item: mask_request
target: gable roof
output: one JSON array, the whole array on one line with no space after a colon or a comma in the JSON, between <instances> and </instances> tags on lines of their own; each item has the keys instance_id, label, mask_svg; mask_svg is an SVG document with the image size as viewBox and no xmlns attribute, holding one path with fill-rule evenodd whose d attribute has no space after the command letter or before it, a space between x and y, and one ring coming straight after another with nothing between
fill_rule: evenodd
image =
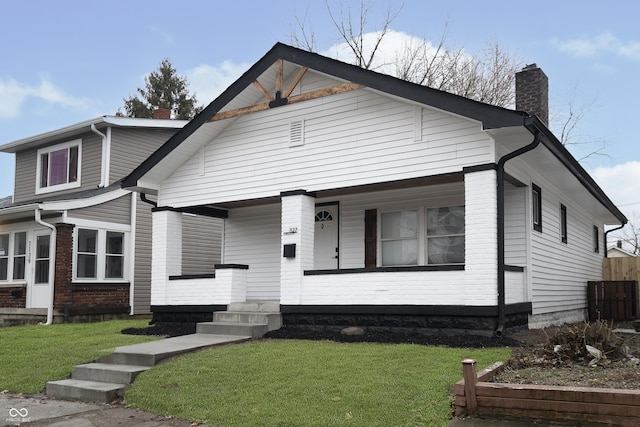
<instances>
[{"instance_id":1,"label":"gable roof","mask_svg":"<svg viewBox=\"0 0 640 427\"><path fill-rule=\"evenodd\" d=\"M125 178L121 181L124 188L138 189L144 191L152 187L145 187L144 178L156 179L164 177L171 172L164 161L171 155L180 156L182 161L186 161L193 152L177 153L177 148L193 135L194 140L206 143L206 138L212 134L198 136L196 132L231 104L235 107L234 100L262 76L273 68L277 61L281 60L364 87L480 122L484 130L514 127L523 127L533 134L540 134L542 144L548 148L598 201L623 223L627 222L626 218L546 126L538 118L527 113L495 106L379 73L277 42L266 54L191 121L187 124ZM274 106L287 104L277 99L272 102Z\"/></svg>"},{"instance_id":2,"label":"gable roof","mask_svg":"<svg viewBox=\"0 0 640 427\"><path fill-rule=\"evenodd\" d=\"M364 69L360 67L286 45L278 43L237 80L180 131L171 138L128 176L123 181L124 187L136 187L140 179L191 135L229 104L246 88L251 85L278 60L282 60L347 81L362 85L385 93L427 105L462 116L480 121L485 128L492 128L522 125L526 114L478 102L473 100Z\"/></svg>"}]
</instances>

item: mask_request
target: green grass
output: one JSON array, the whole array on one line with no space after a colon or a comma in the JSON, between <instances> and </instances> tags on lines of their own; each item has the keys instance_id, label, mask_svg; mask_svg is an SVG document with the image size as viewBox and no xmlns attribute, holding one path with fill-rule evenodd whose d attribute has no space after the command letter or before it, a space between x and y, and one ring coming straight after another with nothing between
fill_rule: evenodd
<instances>
[{"instance_id":1,"label":"green grass","mask_svg":"<svg viewBox=\"0 0 640 427\"><path fill-rule=\"evenodd\" d=\"M67 378L76 365L92 361L99 357L112 353L115 347L149 341L158 338L119 334L122 329L130 327L146 327L148 320L121 320L96 323L68 324L47 326L37 325L0 328L0 390L8 390L13 392L34 393L43 391L46 381Z\"/></svg>"},{"instance_id":2,"label":"green grass","mask_svg":"<svg viewBox=\"0 0 640 427\"><path fill-rule=\"evenodd\" d=\"M141 374L125 396L127 404L166 415L223 426L445 426L451 417L452 385L462 378L461 361L470 356L478 361L478 369L509 358L509 348L473 350L413 345L357 344L304 341L259 341L204 351L181 357Z\"/></svg>"}]
</instances>

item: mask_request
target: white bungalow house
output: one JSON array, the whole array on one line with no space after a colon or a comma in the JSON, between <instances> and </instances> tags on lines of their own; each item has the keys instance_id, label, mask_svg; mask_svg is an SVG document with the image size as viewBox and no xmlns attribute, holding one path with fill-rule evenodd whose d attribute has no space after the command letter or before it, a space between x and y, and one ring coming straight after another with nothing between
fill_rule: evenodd
<instances>
[{"instance_id":1,"label":"white bungalow house","mask_svg":"<svg viewBox=\"0 0 640 427\"><path fill-rule=\"evenodd\" d=\"M352 325L495 331L517 326L535 327L585 319L587 280L601 280L606 237L603 226L625 224L627 219L547 128L547 78L539 68L530 65L517 75L518 111L496 107L401 80L278 43L195 118L123 180L123 188L157 195L157 207L153 210L152 311L157 314L224 310L232 302L263 300L279 302L284 323L316 328ZM184 275L182 268L181 219L184 212L224 218L222 260L213 274Z\"/></svg>"}]
</instances>

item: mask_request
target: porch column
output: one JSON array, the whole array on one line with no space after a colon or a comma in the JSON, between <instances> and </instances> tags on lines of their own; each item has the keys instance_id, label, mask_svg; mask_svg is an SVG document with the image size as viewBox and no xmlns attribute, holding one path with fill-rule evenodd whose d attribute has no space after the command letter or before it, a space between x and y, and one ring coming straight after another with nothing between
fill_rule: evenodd
<instances>
[{"instance_id":1,"label":"porch column","mask_svg":"<svg viewBox=\"0 0 640 427\"><path fill-rule=\"evenodd\" d=\"M315 195L302 190L286 192L281 194L281 229L282 233L281 240L281 273L280 277L281 285L281 304L296 305L301 303L301 289L305 270L313 269L314 261L314 233Z\"/></svg>"},{"instance_id":2,"label":"porch column","mask_svg":"<svg viewBox=\"0 0 640 427\"><path fill-rule=\"evenodd\" d=\"M154 208L152 211L152 251L151 286L151 305L166 305L172 302L166 300L166 291L169 280L169 276L176 276L181 275L182 253L182 213L160 208Z\"/></svg>"},{"instance_id":3,"label":"porch column","mask_svg":"<svg viewBox=\"0 0 640 427\"><path fill-rule=\"evenodd\" d=\"M498 276L497 257L497 171L492 169L469 172L465 171L464 177L465 189L465 265L466 287L464 298L466 305L497 305L497 280Z\"/></svg>"}]
</instances>

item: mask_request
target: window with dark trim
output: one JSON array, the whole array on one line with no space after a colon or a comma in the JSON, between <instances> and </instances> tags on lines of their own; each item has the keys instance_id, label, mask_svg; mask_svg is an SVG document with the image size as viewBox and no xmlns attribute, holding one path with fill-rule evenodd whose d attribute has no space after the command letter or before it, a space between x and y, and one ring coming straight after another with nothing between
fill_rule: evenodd
<instances>
[{"instance_id":1,"label":"window with dark trim","mask_svg":"<svg viewBox=\"0 0 640 427\"><path fill-rule=\"evenodd\" d=\"M542 232L542 203L541 188L538 186L532 183L532 218L533 228L535 231Z\"/></svg>"},{"instance_id":2,"label":"window with dark trim","mask_svg":"<svg viewBox=\"0 0 640 427\"><path fill-rule=\"evenodd\" d=\"M599 253L599 227L595 225L593 227L593 249L594 253Z\"/></svg>"},{"instance_id":3,"label":"window with dark trim","mask_svg":"<svg viewBox=\"0 0 640 427\"><path fill-rule=\"evenodd\" d=\"M567 221L567 209L565 205L561 204L560 207L560 228L561 240L564 244L568 242Z\"/></svg>"}]
</instances>

